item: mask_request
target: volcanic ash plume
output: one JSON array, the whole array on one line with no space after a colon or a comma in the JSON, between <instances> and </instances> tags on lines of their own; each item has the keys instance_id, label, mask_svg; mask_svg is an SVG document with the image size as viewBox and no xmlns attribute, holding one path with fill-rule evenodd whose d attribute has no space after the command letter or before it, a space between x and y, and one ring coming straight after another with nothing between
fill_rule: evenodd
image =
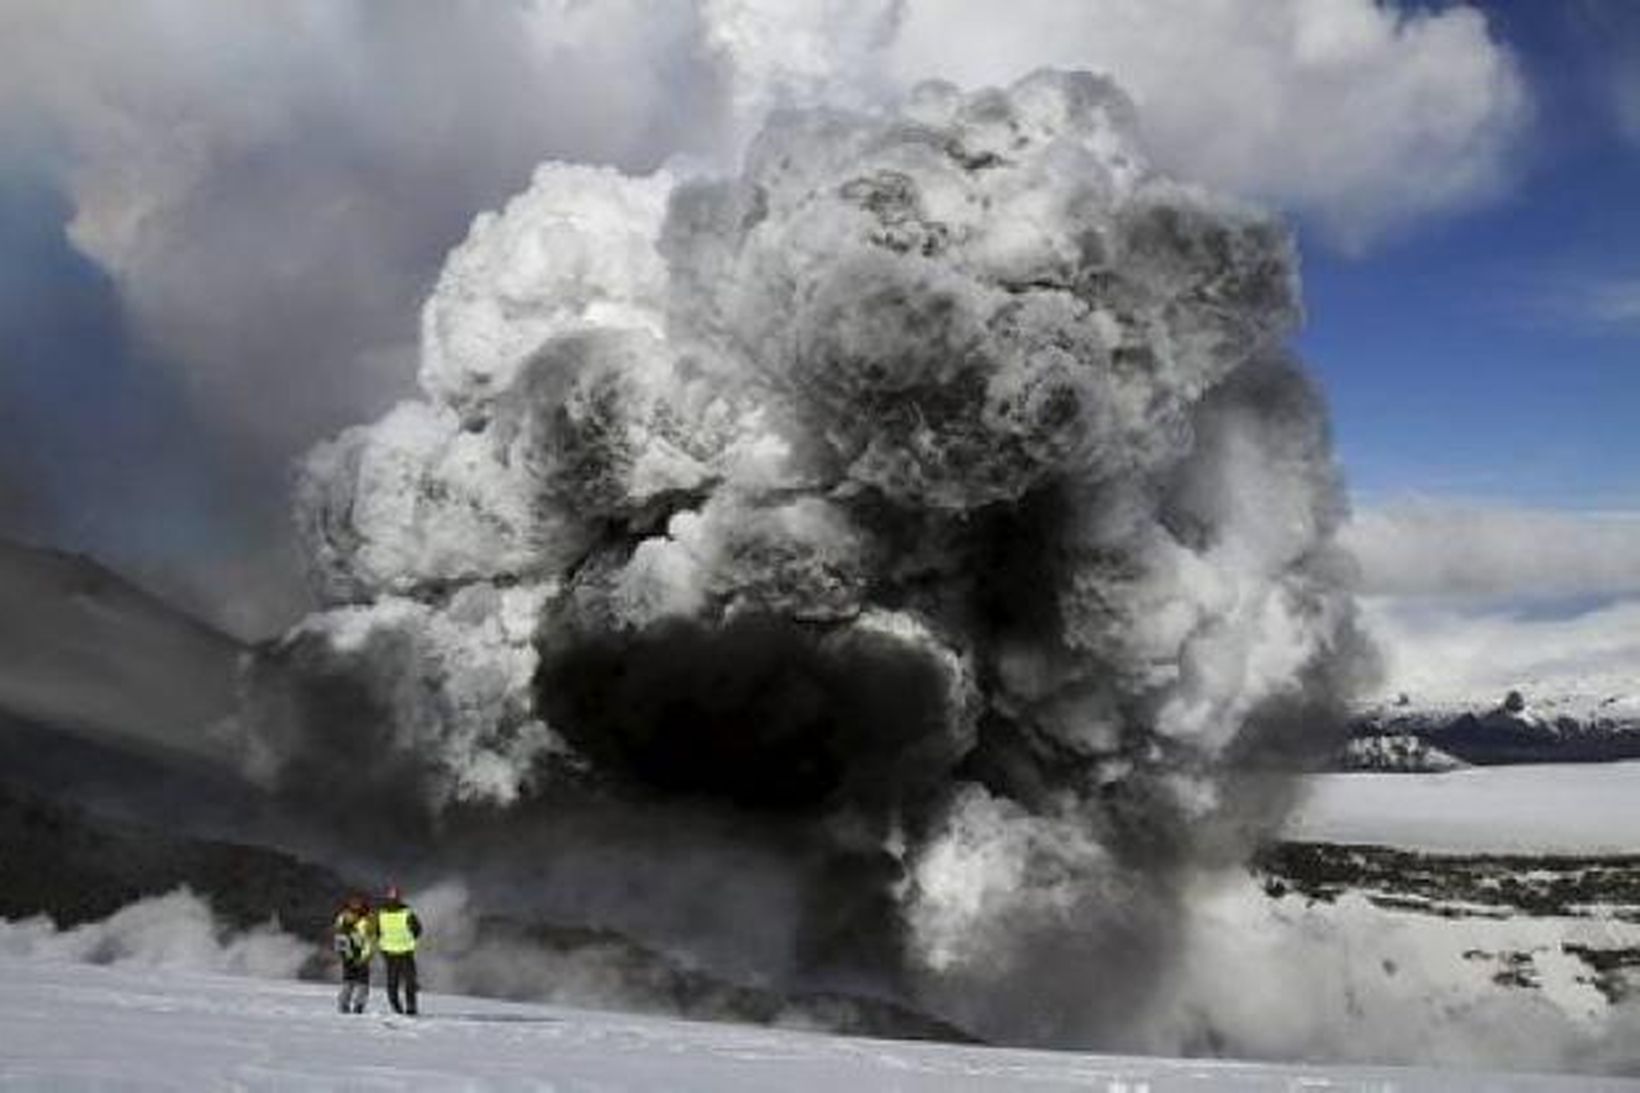
<instances>
[{"instance_id":1,"label":"volcanic ash plume","mask_svg":"<svg viewBox=\"0 0 1640 1093\"><path fill-rule=\"evenodd\" d=\"M1270 217L1154 174L1136 144L1132 106L1111 84L1085 74L1039 73L1002 92L925 85L889 117L814 110L773 116L732 178L627 177L607 169L549 163L502 213L482 215L450 258L423 315L422 399L314 451L300 485L299 517L327 609L299 626L268 658L294 682L258 709L260 770L288 785L316 776L312 755L371 755L431 813L535 816L572 797L627 809L626 840L689 815L727 817L715 839L800 831L811 884L805 971L913 1000L987 1038L1119 1043L1139 1021L1181 924L1181 883L1192 871L1230 862L1283 808L1282 772L1319 747L1358 657L1352 612L1330 541L1341 513L1322 405L1282 346L1299 316L1291 241Z\"/></svg>"}]
</instances>

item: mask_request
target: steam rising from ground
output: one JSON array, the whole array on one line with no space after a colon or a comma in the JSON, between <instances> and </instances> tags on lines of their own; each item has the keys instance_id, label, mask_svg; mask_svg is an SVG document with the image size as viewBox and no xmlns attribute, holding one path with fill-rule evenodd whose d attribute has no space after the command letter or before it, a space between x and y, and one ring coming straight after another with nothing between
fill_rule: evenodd
<instances>
[{"instance_id":1,"label":"steam rising from ground","mask_svg":"<svg viewBox=\"0 0 1640 1093\"><path fill-rule=\"evenodd\" d=\"M1197 892L1181 983L1152 1029L1157 1048L1175 1052L1181 1042L1203 1052L1225 1046L1250 1057L1407 1062L1466 1068L1491 1067L1626 1074L1640 1073L1639 1029L1640 1007L1632 995L1608 997L1595 984L1574 952L1583 944L1620 950L1634 943L1637 926L1614 919L1445 917L1377 908L1360 892L1323 904L1295 896L1275 900L1244 881ZM1535 964L1530 988L1513 987L1492 958L1527 953Z\"/></svg>"},{"instance_id":2,"label":"steam rising from ground","mask_svg":"<svg viewBox=\"0 0 1640 1093\"><path fill-rule=\"evenodd\" d=\"M1194 893L1195 921L1181 941L1181 969L1137 1043L1152 1050L1307 1060L1422 1063L1464 1067L1573 1068L1600 1073L1636 1074L1640 1004L1606 999L1571 950L1581 943L1621 947L1640 926L1583 919L1456 919L1383 910L1356 893L1319 905L1295 896L1273 901L1244 878ZM429 933L418 959L425 990L809 1026L819 1022L869 1028L869 1018L843 999L808 999L789 1005L689 979L608 940L587 939L567 949L544 946L482 921L460 883L442 883L414 896ZM324 941L285 933L275 921L238 931L217 920L207 902L185 889L132 903L105 920L60 930L46 917L0 922L0 957L278 978L337 973ZM1498 962L1511 953L1530 953L1541 983L1525 990L1497 974ZM372 1008L382 1009L379 974Z\"/></svg>"},{"instance_id":3,"label":"steam rising from ground","mask_svg":"<svg viewBox=\"0 0 1640 1093\"><path fill-rule=\"evenodd\" d=\"M216 919L209 904L184 887L170 893L133 902L104 920L60 930L45 916L16 921L0 920L0 952L10 956L104 964L124 964L275 978L293 977L312 956L313 944L285 933L275 921L236 933Z\"/></svg>"},{"instance_id":4,"label":"steam rising from ground","mask_svg":"<svg viewBox=\"0 0 1640 1093\"><path fill-rule=\"evenodd\" d=\"M904 996L991 1039L1117 1043L1141 1022L1183 925L1179 885L1199 867L1232 862L1284 807L1284 772L1320 749L1362 658L1332 539L1341 511L1321 402L1281 346L1299 315L1290 240L1268 216L1153 174L1135 141L1132 105L1108 81L1045 71L998 92L925 85L888 116L814 110L775 115L731 179L628 175L552 163L501 214L482 216L449 261L423 316L422 399L320 447L305 465L298 513L327 609L299 626L267 660L256 684L259 773L299 793L335 758L391 756L379 794L445 818L449 835L488 824L487 862L566 852L537 831L575 814L593 846L694 842L657 871L704 877L755 854L772 862L760 926L774 938L758 973ZM585 903L628 920L653 876L579 870ZM669 922L665 905L644 909L652 931L727 948L737 921Z\"/></svg>"}]
</instances>

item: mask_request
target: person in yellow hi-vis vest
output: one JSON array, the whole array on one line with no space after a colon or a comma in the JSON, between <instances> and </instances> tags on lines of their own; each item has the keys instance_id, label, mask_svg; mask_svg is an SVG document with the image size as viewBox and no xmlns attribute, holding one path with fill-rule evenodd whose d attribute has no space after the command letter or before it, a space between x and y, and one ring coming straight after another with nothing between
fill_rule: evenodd
<instances>
[{"instance_id":1,"label":"person in yellow hi-vis vest","mask_svg":"<svg viewBox=\"0 0 1640 1093\"><path fill-rule=\"evenodd\" d=\"M386 980L389 1003L394 1012L413 1016L417 1014L417 995L418 991L415 950L423 929L418 917L403 901L400 889L396 886L389 886L385 900L376 911L376 943L383 956L386 966ZM401 1006L400 994L401 984L404 991L404 1001Z\"/></svg>"}]
</instances>

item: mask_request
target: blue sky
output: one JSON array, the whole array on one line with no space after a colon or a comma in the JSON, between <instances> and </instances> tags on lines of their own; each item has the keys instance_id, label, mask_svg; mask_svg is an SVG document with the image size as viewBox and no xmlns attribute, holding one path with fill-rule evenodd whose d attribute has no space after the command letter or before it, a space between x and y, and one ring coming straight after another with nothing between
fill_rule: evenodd
<instances>
[{"instance_id":1,"label":"blue sky","mask_svg":"<svg viewBox=\"0 0 1640 1093\"><path fill-rule=\"evenodd\" d=\"M1370 502L1405 494L1441 495L1555 508L1640 508L1640 140L1624 132L1606 77L1626 59L1640 65L1640 3L1626 7L1528 2L1488 7L1495 31L1517 51L1534 94L1536 116L1511 187L1481 208L1427 222L1358 256L1346 254L1307 231L1303 238L1305 290L1309 319L1299 345L1330 396L1340 454L1358 500ZM1619 292L1635 301L1626 317L1611 314Z\"/></svg>"},{"instance_id":2,"label":"blue sky","mask_svg":"<svg viewBox=\"0 0 1640 1093\"><path fill-rule=\"evenodd\" d=\"M73 211L48 174L12 165L0 172L0 468L17 482L9 496L0 477L0 503L11 502L5 516L15 527L57 545L79 548L120 538L133 553L176 551L207 529L210 508L204 452L209 450L186 406L173 390L145 378L154 368L127 327L115 287L107 273L68 244L64 228ZM142 510L166 513L163 519L132 519ZM34 488L19 489L24 479Z\"/></svg>"}]
</instances>

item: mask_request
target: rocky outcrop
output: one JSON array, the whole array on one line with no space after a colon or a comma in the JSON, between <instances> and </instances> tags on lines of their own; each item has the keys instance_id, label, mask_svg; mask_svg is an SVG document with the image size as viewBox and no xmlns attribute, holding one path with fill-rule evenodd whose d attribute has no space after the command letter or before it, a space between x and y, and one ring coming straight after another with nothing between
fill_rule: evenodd
<instances>
[{"instance_id":1,"label":"rocky outcrop","mask_svg":"<svg viewBox=\"0 0 1640 1093\"><path fill-rule=\"evenodd\" d=\"M1385 772L1432 773L1456 769L1466 764L1417 736L1405 734L1379 734L1352 738L1346 745L1339 764L1344 770Z\"/></svg>"}]
</instances>

